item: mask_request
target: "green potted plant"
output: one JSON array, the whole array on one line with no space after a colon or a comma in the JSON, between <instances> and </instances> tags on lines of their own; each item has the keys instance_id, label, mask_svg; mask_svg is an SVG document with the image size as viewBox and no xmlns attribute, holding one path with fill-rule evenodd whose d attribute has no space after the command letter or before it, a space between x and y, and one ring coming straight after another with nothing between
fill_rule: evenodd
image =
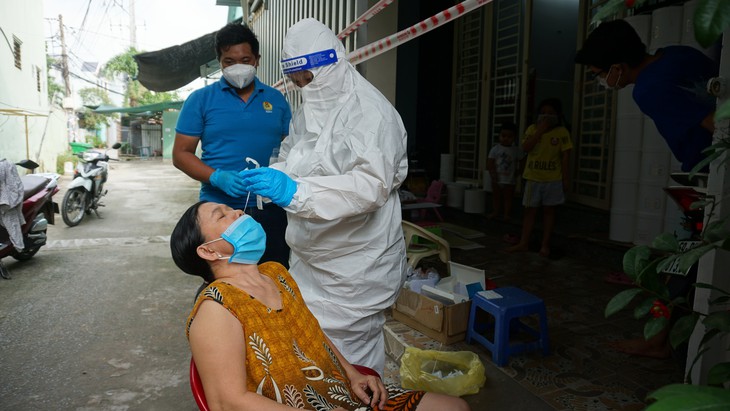
<instances>
[{"instance_id":1,"label":"green potted plant","mask_svg":"<svg viewBox=\"0 0 730 411\"><path fill-rule=\"evenodd\" d=\"M695 283L693 287L714 289L719 295L709 302L710 312L704 313L695 311L684 296L671 299L662 272L672 264L679 265L679 271L685 272L704 255L713 250L730 250L730 224L725 220L717 220L705 226L702 232L700 245L687 251L680 251L680 242L672 234L662 234L655 239L650 247L642 246L633 247L624 255L623 264L624 270L634 283L634 287L624 290L612 298L607 305L604 315L609 316L627 307L634 301L640 301L634 307L634 317L638 319L647 318L644 329L644 338L648 340L669 326L669 318L671 310L682 309L689 313L672 325L669 334L670 343L675 348L688 341L697 324L701 323L705 328L705 333L695 357L692 362L692 367L708 349L709 344L730 334L730 311L726 309L714 310L719 307L725 308L730 301L730 291L717 288L710 284ZM650 393L648 399L654 402L646 409L652 411L687 410L730 410L730 391L724 388L730 381L730 362L722 362L712 366L707 375L707 386L692 385L689 377L691 370L687 373L686 384L671 384ZM704 48L712 45L730 25L730 0L700 0L693 18L696 39ZM613 16L625 14L626 9L643 5L647 0L610 0L593 16L594 23ZM730 137L725 137L705 150L707 157L691 171L695 173L719 158L730 149ZM730 118L730 100L716 109L715 120ZM706 216L712 216L718 199L709 199L693 206L704 206L708 211ZM717 172L728 161L726 157L712 167L718 167Z\"/></svg>"}]
</instances>

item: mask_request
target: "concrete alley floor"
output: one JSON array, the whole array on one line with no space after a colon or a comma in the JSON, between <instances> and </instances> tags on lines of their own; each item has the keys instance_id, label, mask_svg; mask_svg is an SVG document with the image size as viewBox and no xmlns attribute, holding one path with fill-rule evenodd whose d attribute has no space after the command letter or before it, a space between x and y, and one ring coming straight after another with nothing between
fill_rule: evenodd
<instances>
[{"instance_id":1,"label":"concrete alley floor","mask_svg":"<svg viewBox=\"0 0 730 411\"><path fill-rule=\"evenodd\" d=\"M104 207L100 209L101 219L92 214L75 227L67 227L57 213L55 226L48 226L49 243L28 262L15 262L11 257L4 260L14 278L0 282L0 407L7 410L195 410L196 406L190 393L187 374L190 355L184 332L184 322L200 280L179 271L172 262L169 250L169 235L182 212L197 199L198 185L169 164L156 161L111 162ZM71 177L67 175L60 180L61 190L53 199L60 204Z\"/></svg>"}]
</instances>

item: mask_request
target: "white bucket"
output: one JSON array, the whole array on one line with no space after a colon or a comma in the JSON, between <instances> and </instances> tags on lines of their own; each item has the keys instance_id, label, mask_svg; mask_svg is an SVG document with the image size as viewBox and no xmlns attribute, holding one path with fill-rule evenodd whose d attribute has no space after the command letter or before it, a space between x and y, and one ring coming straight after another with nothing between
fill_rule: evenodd
<instances>
[{"instance_id":1,"label":"white bucket","mask_svg":"<svg viewBox=\"0 0 730 411\"><path fill-rule=\"evenodd\" d=\"M492 183L491 176L489 170L485 169L484 171L483 169L483 175L482 179L483 183L483 190L488 191L486 192L491 192L493 191L492 187Z\"/></svg>"},{"instance_id":2,"label":"white bucket","mask_svg":"<svg viewBox=\"0 0 730 411\"><path fill-rule=\"evenodd\" d=\"M466 189L466 185L462 183L447 183L447 206L459 209L463 209L464 205L464 194Z\"/></svg>"},{"instance_id":3,"label":"white bucket","mask_svg":"<svg viewBox=\"0 0 730 411\"><path fill-rule=\"evenodd\" d=\"M473 189L469 189L464 191L464 212L469 213L485 213L486 195L485 190Z\"/></svg>"},{"instance_id":4,"label":"white bucket","mask_svg":"<svg viewBox=\"0 0 730 411\"><path fill-rule=\"evenodd\" d=\"M68 162L64 162L64 174L73 174L74 171L73 162L67 161Z\"/></svg>"}]
</instances>

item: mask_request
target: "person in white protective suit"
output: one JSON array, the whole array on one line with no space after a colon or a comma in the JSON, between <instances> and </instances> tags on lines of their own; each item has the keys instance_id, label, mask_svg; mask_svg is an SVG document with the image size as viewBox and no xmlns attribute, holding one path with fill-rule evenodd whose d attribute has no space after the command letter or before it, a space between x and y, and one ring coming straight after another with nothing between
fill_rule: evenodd
<instances>
[{"instance_id":1,"label":"person in white protective suit","mask_svg":"<svg viewBox=\"0 0 730 411\"><path fill-rule=\"evenodd\" d=\"M406 253L401 224L401 207L397 189L407 176L406 132L399 114L383 95L357 72L347 59L343 45L331 30L315 19L304 19L289 28L284 41L282 66L285 73L300 87L303 103L293 117L289 135L283 142L278 162L269 167L241 172L247 190L269 198L287 211L288 221L286 240L291 248L290 271L299 285L305 301L329 337L349 361L370 367L382 374L385 359L382 329L385 321L384 310L393 304L405 279L407 271Z\"/></svg>"}]
</instances>

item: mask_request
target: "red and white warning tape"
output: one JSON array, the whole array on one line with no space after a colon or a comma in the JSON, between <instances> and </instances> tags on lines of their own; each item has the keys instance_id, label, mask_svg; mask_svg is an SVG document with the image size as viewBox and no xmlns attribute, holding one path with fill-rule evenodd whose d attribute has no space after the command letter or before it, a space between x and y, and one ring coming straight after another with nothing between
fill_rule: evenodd
<instances>
[{"instance_id":1,"label":"red and white warning tape","mask_svg":"<svg viewBox=\"0 0 730 411\"><path fill-rule=\"evenodd\" d=\"M356 30L361 25L369 20L396 0L380 0L356 20L345 28L344 30L340 32L337 36L339 39L343 39Z\"/></svg>"},{"instance_id":2,"label":"red and white warning tape","mask_svg":"<svg viewBox=\"0 0 730 411\"><path fill-rule=\"evenodd\" d=\"M357 19L340 32L337 36L340 39L344 39L362 25L372 18L396 0L380 0ZM285 90L283 86L284 79L281 79L272 86L282 92Z\"/></svg>"},{"instance_id":3,"label":"red and white warning tape","mask_svg":"<svg viewBox=\"0 0 730 411\"><path fill-rule=\"evenodd\" d=\"M466 0L458 4L399 32L353 51L346 56L352 65L357 65L418 37L432 30L456 19L493 1L494 0ZM395 0L381 0L338 35L341 40ZM283 78L272 86L283 92Z\"/></svg>"},{"instance_id":4,"label":"red and white warning tape","mask_svg":"<svg viewBox=\"0 0 730 411\"><path fill-rule=\"evenodd\" d=\"M372 58L420 36L436 28L460 17L480 7L492 2L492 0L466 0L459 4L454 6L397 33L350 52L347 57L352 64L356 65Z\"/></svg>"}]
</instances>

